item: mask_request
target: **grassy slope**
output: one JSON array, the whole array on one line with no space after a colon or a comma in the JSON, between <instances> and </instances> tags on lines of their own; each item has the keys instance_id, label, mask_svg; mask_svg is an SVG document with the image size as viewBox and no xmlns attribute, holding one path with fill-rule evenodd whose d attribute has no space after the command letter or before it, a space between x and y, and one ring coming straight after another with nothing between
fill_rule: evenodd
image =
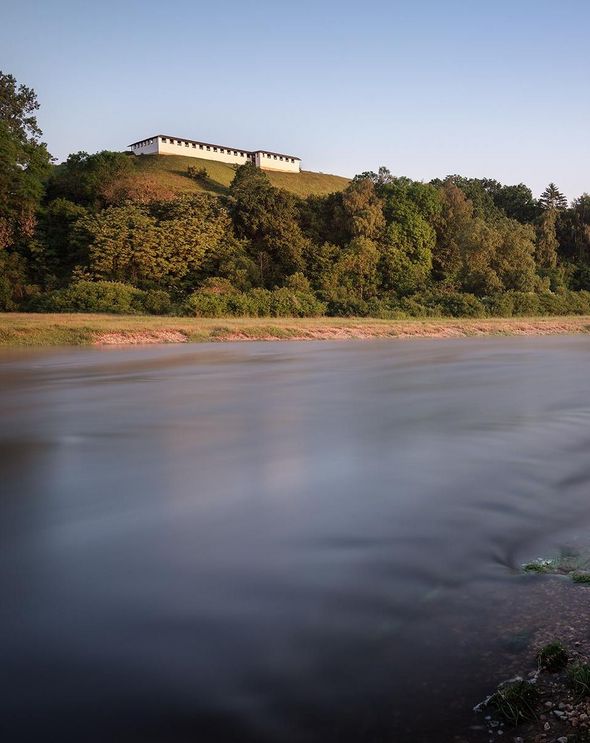
<instances>
[{"instance_id":1,"label":"grassy slope","mask_svg":"<svg viewBox=\"0 0 590 743\"><path fill-rule=\"evenodd\" d=\"M163 342L299 339L304 340L340 340L354 338L409 338L413 337L454 338L493 335L552 335L590 333L590 317L565 317L469 319L385 320L366 318L197 318L125 316L90 314L42 314L0 313L0 347L111 344L131 344Z\"/></svg>"},{"instance_id":2,"label":"grassy slope","mask_svg":"<svg viewBox=\"0 0 590 743\"><path fill-rule=\"evenodd\" d=\"M197 158L172 155L161 156L153 155L144 155L133 158L138 173L153 176L162 186L181 193L189 193L202 191L223 192L228 188L234 176L234 170L232 166L219 162ZM265 171L273 185L301 196L312 195L322 195L342 190L347 186L349 180L340 176L304 171L298 174ZM207 169L209 176L208 183L201 183L187 177L186 173L189 165L199 168L203 167Z\"/></svg>"}]
</instances>

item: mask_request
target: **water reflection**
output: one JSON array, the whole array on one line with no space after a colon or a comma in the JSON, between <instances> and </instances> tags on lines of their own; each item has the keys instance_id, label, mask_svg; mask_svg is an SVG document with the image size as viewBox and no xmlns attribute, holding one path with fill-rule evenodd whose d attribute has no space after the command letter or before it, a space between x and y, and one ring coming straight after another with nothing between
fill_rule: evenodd
<instances>
[{"instance_id":1,"label":"water reflection","mask_svg":"<svg viewBox=\"0 0 590 743\"><path fill-rule=\"evenodd\" d=\"M0 640L3 660L0 729L10 741L36 739L50 731L59 740L245 741L450 740L499 668L481 665L486 653L503 648L506 601L518 608L531 590L512 574L523 558L583 534L588 524L589 382L586 370L590 341L580 338L301 344L292 343L8 353L0 356L2 525ZM431 702L428 717L420 713L425 687Z\"/></svg>"}]
</instances>

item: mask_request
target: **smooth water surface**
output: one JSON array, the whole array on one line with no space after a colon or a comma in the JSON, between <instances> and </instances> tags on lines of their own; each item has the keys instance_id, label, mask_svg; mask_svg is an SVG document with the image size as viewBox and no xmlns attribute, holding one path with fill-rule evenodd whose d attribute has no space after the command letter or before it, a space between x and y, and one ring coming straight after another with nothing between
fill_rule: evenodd
<instances>
[{"instance_id":1,"label":"smooth water surface","mask_svg":"<svg viewBox=\"0 0 590 743\"><path fill-rule=\"evenodd\" d=\"M522 560L586 532L589 522L590 338L580 337L326 343L263 343L115 349L4 351L0 354L0 501L2 530L0 564L0 733L6 741L323 741L450 741L469 721L470 710L501 670L480 660L505 641L503 624L527 588L514 572Z\"/></svg>"}]
</instances>

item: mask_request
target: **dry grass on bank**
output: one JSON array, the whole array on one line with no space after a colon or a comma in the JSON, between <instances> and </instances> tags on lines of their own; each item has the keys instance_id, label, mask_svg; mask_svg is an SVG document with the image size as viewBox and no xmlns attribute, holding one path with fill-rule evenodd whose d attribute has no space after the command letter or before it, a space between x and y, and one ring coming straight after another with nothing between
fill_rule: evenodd
<instances>
[{"instance_id":1,"label":"dry grass on bank","mask_svg":"<svg viewBox=\"0 0 590 743\"><path fill-rule=\"evenodd\" d=\"M0 313L0 346L125 345L214 341L279 340L333 340L387 338L391 339L424 338L452 338L486 336L517 336L579 334L590 333L590 317L582 316L559 317L471 319L385 320L365 318L184 318L158 316L128 316L89 314L42 314Z\"/></svg>"}]
</instances>

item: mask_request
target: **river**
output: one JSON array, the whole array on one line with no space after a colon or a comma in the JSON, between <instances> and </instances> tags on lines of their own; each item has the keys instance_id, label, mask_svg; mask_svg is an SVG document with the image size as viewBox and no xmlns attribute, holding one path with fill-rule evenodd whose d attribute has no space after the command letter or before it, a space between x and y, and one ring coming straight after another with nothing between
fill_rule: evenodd
<instances>
[{"instance_id":1,"label":"river","mask_svg":"<svg viewBox=\"0 0 590 743\"><path fill-rule=\"evenodd\" d=\"M240 343L97 349L5 350L0 353L0 498L2 533L0 563L0 733L5 741L157 741L358 742L451 741L478 725L470 709L498 682L527 658L528 638L551 613L530 579L518 575L521 562L582 541L589 528L590 338L576 337L302 343Z\"/></svg>"}]
</instances>

